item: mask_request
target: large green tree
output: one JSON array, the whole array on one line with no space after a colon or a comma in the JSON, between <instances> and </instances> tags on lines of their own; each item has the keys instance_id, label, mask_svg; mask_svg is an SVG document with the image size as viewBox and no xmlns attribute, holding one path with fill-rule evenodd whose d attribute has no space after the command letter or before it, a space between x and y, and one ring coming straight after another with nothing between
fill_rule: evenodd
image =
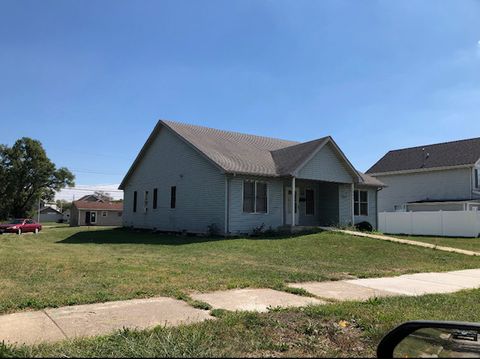
<instances>
[{"instance_id":1,"label":"large green tree","mask_svg":"<svg viewBox=\"0 0 480 359\"><path fill-rule=\"evenodd\" d=\"M55 165L48 157L42 145L39 141L25 137L16 141L12 147L0 145L0 218L17 217L24 217L31 213L40 199L47 201L53 200L56 192L67 186L74 186L74 176L68 169L63 167L57 169Z\"/></svg>"}]
</instances>

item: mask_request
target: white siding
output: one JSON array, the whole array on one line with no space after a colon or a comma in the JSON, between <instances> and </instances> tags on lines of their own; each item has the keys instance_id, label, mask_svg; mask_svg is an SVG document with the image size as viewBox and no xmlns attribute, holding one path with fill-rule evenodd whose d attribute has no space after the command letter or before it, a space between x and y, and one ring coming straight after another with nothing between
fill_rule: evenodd
<instances>
[{"instance_id":1,"label":"white siding","mask_svg":"<svg viewBox=\"0 0 480 359\"><path fill-rule=\"evenodd\" d=\"M424 200L463 200L472 198L472 170L469 168L438 171L432 171L420 173L403 174L399 175L377 176L378 179L388 186L378 193L378 206L379 212L388 211L394 211L394 205L402 205L408 202Z\"/></svg>"},{"instance_id":2,"label":"white siding","mask_svg":"<svg viewBox=\"0 0 480 359\"><path fill-rule=\"evenodd\" d=\"M352 189L350 184L340 184L339 187L339 198L338 196L339 204L339 225L345 226L352 224L352 219L353 211L352 204L353 198Z\"/></svg>"},{"instance_id":3,"label":"white siding","mask_svg":"<svg viewBox=\"0 0 480 359\"><path fill-rule=\"evenodd\" d=\"M351 183L353 182L352 176L347 169L343 159L338 156L334 151L331 144L327 144L299 171L297 178L317 180L330 182Z\"/></svg>"},{"instance_id":4,"label":"white siding","mask_svg":"<svg viewBox=\"0 0 480 359\"><path fill-rule=\"evenodd\" d=\"M223 233L224 227L225 193L224 176L217 167L167 129L162 128L127 183L124 193L124 225L133 227L172 231L206 232L208 224L216 224ZM176 209L170 209L170 186L176 186ZM154 188L158 188L158 209L153 209L153 194ZM138 194L137 201L137 212L133 213L133 194L135 190ZM144 191L149 191L148 210L144 211Z\"/></svg>"}]
</instances>

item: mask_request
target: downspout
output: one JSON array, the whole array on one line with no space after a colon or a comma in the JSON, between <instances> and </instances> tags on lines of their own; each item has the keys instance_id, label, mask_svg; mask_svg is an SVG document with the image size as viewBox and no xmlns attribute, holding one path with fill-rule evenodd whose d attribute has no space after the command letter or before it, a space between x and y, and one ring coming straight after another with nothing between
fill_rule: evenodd
<instances>
[{"instance_id":1,"label":"downspout","mask_svg":"<svg viewBox=\"0 0 480 359\"><path fill-rule=\"evenodd\" d=\"M227 175L225 173L225 207L224 216L225 214L224 223L224 236L227 236L229 232L229 180Z\"/></svg>"},{"instance_id":2,"label":"downspout","mask_svg":"<svg viewBox=\"0 0 480 359\"><path fill-rule=\"evenodd\" d=\"M351 185L351 214L352 218L351 222L352 228L355 225L354 220L354 206L355 206L354 202L354 198L355 186L353 182Z\"/></svg>"},{"instance_id":3,"label":"downspout","mask_svg":"<svg viewBox=\"0 0 480 359\"><path fill-rule=\"evenodd\" d=\"M295 202L296 196L295 189L296 183L296 179L294 175L292 178L292 227L296 226L295 225L295 218L296 200Z\"/></svg>"},{"instance_id":4,"label":"downspout","mask_svg":"<svg viewBox=\"0 0 480 359\"><path fill-rule=\"evenodd\" d=\"M474 180L475 172L475 166L471 168L470 183L470 199L473 200L473 185L475 178Z\"/></svg>"}]
</instances>

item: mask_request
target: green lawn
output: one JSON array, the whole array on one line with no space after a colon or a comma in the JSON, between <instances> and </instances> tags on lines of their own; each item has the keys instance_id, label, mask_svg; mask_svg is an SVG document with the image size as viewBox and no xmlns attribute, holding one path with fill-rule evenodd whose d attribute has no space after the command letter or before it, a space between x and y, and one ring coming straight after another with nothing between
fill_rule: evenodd
<instances>
[{"instance_id":1,"label":"green lawn","mask_svg":"<svg viewBox=\"0 0 480 359\"><path fill-rule=\"evenodd\" d=\"M175 236L130 232L119 229L97 228L61 228L47 228L37 236L32 234L0 236L0 313L30 309L163 295L184 298L192 291L208 291L238 287L266 287L282 289L287 282L294 282L361 277L385 276L425 271L442 271L480 267L480 258L461 255L330 232L286 238L215 239Z\"/></svg>"},{"instance_id":2,"label":"green lawn","mask_svg":"<svg viewBox=\"0 0 480 359\"><path fill-rule=\"evenodd\" d=\"M51 345L44 345L33 347L0 347L0 357L176 357L295 357L299 356L324 357L371 357L375 355L375 349L382 336L389 330L404 321L417 319L450 320L480 322L480 290L472 290L446 295L429 295L418 297L395 297L372 300L364 303L352 302L310 307L302 309L274 311L262 314L248 313L220 313L218 320L174 328L158 328L146 331L121 331L109 336L63 342Z\"/></svg>"},{"instance_id":3,"label":"green lawn","mask_svg":"<svg viewBox=\"0 0 480 359\"><path fill-rule=\"evenodd\" d=\"M440 246L444 246L451 247L468 250L480 252L480 238L461 238L445 237L423 236L416 236L394 235L395 237L424 242L431 243Z\"/></svg>"}]
</instances>

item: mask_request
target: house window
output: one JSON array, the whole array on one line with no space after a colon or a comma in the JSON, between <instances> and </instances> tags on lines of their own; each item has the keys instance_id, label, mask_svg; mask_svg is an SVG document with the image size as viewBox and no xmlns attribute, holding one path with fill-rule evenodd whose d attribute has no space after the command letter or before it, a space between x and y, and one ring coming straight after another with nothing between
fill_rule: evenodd
<instances>
[{"instance_id":1,"label":"house window","mask_svg":"<svg viewBox=\"0 0 480 359\"><path fill-rule=\"evenodd\" d=\"M243 213L267 213L268 209L268 192L267 183L263 182L255 181L249 181L245 180L243 187Z\"/></svg>"},{"instance_id":2,"label":"house window","mask_svg":"<svg viewBox=\"0 0 480 359\"><path fill-rule=\"evenodd\" d=\"M102 217L107 217L108 213L107 211L102 211Z\"/></svg>"},{"instance_id":3,"label":"house window","mask_svg":"<svg viewBox=\"0 0 480 359\"><path fill-rule=\"evenodd\" d=\"M474 173L475 177L475 187L476 189L480 189L480 171L479 169L475 169Z\"/></svg>"},{"instance_id":4,"label":"house window","mask_svg":"<svg viewBox=\"0 0 480 359\"><path fill-rule=\"evenodd\" d=\"M171 209L175 209L176 207L176 186L172 186L171 189L171 196L170 207Z\"/></svg>"},{"instance_id":5,"label":"house window","mask_svg":"<svg viewBox=\"0 0 480 359\"><path fill-rule=\"evenodd\" d=\"M157 209L158 194L158 190L159 189L155 188L153 194L153 209Z\"/></svg>"},{"instance_id":6,"label":"house window","mask_svg":"<svg viewBox=\"0 0 480 359\"><path fill-rule=\"evenodd\" d=\"M306 215L314 215L315 213L315 193L313 189L306 189L305 194L305 203Z\"/></svg>"},{"instance_id":7,"label":"house window","mask_svg":"<svg viewBox=\"0 0 480 359\"><path fill-rule=\"evenodd\" d=\"M133 202L133 212L137 212L137 191L134 191Z\"/></svg>"},{"instance_id":8,"label":"house window","mask_svg":"<svg viewBox=\"0 0 480 359\"><path fill-rule=\"evenodd\" d=\"M267 213L267 184L263 182L256 182L256 205L255 212L258 213Z\"/></svg>"},{"instance_id":9,"label":"house window","mask_svg":"<svg viewBox=\"0 0 480 359\"><path fill-rule=\"evenodd\" d=\"M148 199L149 193L150 192L146 191L144 193L144 212L147 212L148 208L148 204L149 198Z\"/></svg>"},{"instance_id":10,"label":"house window","mask_svg":"<svg viewBox=\"0 0 480 359\"><path fill-rule=\"evenodd\" d=\"M356 190L354 192L354 215L359 216L368 216L368 191Z\"/></svg>"},{"instance_id":11,"label":"house window","mask_svg":"<svg viewBox=\"0 0 480 359\"><path fill-rule=\"evenodd\" d=\"M122 214L121 210L119 213L118 211L118 217L122 217L123 212Z\"/></svg>"}]
</instances>

